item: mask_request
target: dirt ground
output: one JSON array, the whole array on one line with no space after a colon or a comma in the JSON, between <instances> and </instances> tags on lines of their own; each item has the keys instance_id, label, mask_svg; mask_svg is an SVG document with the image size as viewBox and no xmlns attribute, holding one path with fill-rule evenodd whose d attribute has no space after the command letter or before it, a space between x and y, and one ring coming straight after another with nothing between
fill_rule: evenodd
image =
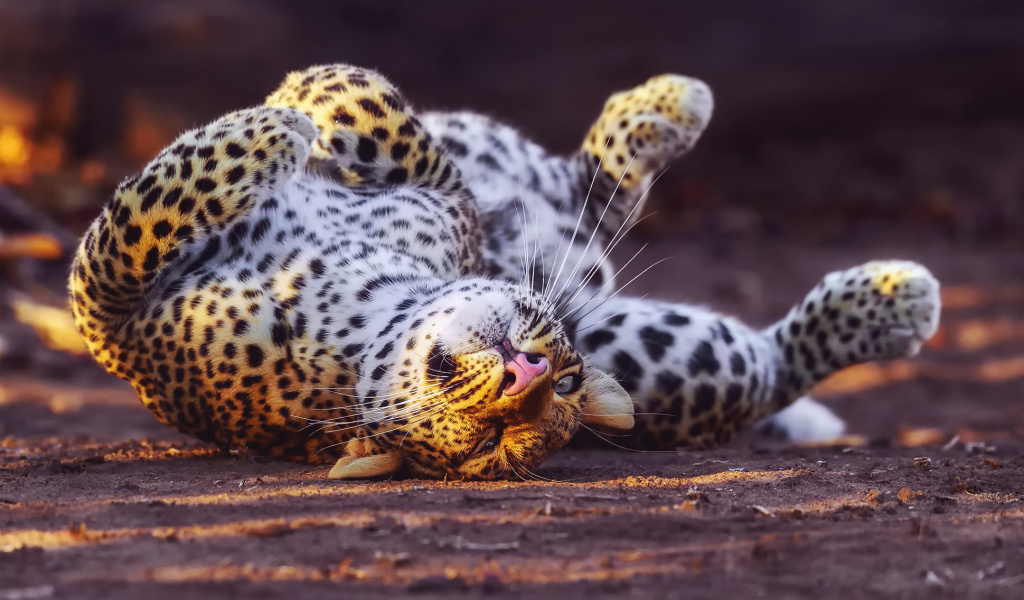
<instances>
[{"instance_id":1,"label":"dirt ground","mask_svg":"<svg viewBox=\"0 0 1024 600\"><path fill-rule=\"evenodd\" d=\"M834 446L799 447L750 435L718 451L634 453L603 446L562 451L537 471L537 480L474 484L406 480L369 483L328 481L325 468L226 456L165 429L141 407L128 388L99 374L85 359L40 359L0 379L0 598L193 598L223 596L310 598L339 593L349 597L615 597L972 598L1021 597L1024 579L1024 252L1003 247L967 252L936 240L907 240L894 231L863 250L824 245L734 243L723 247L654 239L646 255L678 257L637 284L662 298L706 302L766 324L828 270L882 255L914 258L932 266L944 285L944 328L919 359L849 371L825 383L817 394L849 422L851 437Z\"/></svg>"},{"instance_id":2,"label":"dirt ground","mask_svg":"<svg viewBox=\"0 0 1024 600\"><path fill-rule=\"evenodd\" d=\"M77 236L123 176L133 173L181 130L258 100L289 70L336 60L380 68L422 107L471 107L516 125L552 150L573 150L609 92L662 72L683 72L706 78L717 94L715 121L695 154L673 166L650 197L650 216L622 256L651 241L625 282L643 266L674 257L643 276L626 292L705 304L768 325L827 272L875 258L913 258L931 267L944 286L943 328L918 359L852 369L827 381L815 393L849 423L850 437L828 447L801 447L749 434L727 447L705 452L632 453L592 438L587 448L562 450L526 481L462 484L435 481L330 482L323 468L222 455L157 423L127 388L88 360L42 345L34 330L16 322L8 304L25 294L60 304L67 267L52 263L12 264L0 260L0 600L45 598L1024 598L1024 5L1014 1L357 3L312 0L0 1L0 126L19 127L38 156L33 182L17 191ZM0 215L0 233L17 233L11 215Z\"/></svg>"}]
</instances>

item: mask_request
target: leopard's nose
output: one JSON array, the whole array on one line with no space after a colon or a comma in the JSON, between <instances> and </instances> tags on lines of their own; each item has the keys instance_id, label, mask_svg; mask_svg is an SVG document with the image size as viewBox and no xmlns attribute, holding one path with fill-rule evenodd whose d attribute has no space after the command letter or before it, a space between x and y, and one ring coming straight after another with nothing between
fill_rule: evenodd
<instances>
[{"instance_id":1,"label":"leopard's nose","mask_svg":"<svg viewBox=\"0 0 1024 600\"><path fill-rule=\"evenodd\" d=\"M504 367L506 375L506 385L502 393L507 396L515 396L528 389L533 381L547 373L549 366L547 359L542 355L517 352L511 359L506 361Z\"/></svg>"}]
</instances>

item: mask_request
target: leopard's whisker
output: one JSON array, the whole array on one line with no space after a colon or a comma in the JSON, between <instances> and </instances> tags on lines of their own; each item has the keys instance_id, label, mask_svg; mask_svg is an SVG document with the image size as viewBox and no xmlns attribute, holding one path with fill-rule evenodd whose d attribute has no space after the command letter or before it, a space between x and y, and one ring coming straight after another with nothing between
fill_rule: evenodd
<instances>
[{"instance_id":1,"label":"leopard's whisker","mask_svg":"<svg viewBox=\"0 0 1024 600\"><path fill-rule=\"evenodd\" d=\"M544 259L543 244L541 240L540 231L539 215L537 211L533 211L533 224L529 222L530 209L524 204L524 235L529 236L528 230L532 227L533 234L532 245L532 252L530 256L530 264L528 277L524 287L534 291L539 268L543 290L543 281L545 276L546 264Z\"/></svg>"},{"instance_id":2,"label":"leopard's whisker","mask_svg":"<svg viewBox=\"0 0 1024 600\"><path fill-rule=\"evenodd\" d=\"M650 243L645 243L641 248L636 251L632 257L628 260L618 269L610 280L595 291L588 300L570 311L569 309L570 305L566 305L562 308L567 311L558 317L561 319L567 319L600 295L607 286L613 285L616 277L635 259L636 259Z\"/></svg>"},{"instance_id":3,"label":"leopard's whisker","mask_svg":"<svg viewBox=\"0 0 1024 600\"><path fill-rule=\"evenodd\" d=\"M534 224L532 228L533 233L532 242L531 237L530 209L523 203L523 222L522 226L524 253L526 257L527 268L524 272L523 287L533 290L538 266L537 259L538 249L540 237L539 232L539 227ZM535 211L533 216L537 217ZM532 245L532 253L530 248Z\"/></svg>"},{"instance_id":4,"label":"leopard's whisker","mask_svg":"<svg viewBox=\"0 0 1024 600\"><path fill-rule=\"evenodd\" d=\"M442 406L429 415L420 419L420 420L415 423L408 423L380 432L365 436L355 437L340 443L329 445L317 451L320 452L324 450L352 440L363 440L370 439L391 433L402 429L411 425L415 425L420 423L427 418L440 411L444 407Z\"/></svg>"},{"instance_id":5,"label":"leopard's whisker","mask_svg":"<svg viewBox=\"0 0 1024 600\"><path fill-rule=\"evenodd\" d=\"M410 412L399 415L390 414L386 417L375 422L377 423L394 422L401 420L409 421L415 419L427 413L436 412L444 407L448 403L446 399L442 399L424 405L415 407L415 409ZM401 426L406 426L410 423L406 423Z\"/></svg>"},{"instance_id":6,"label":"leopard's whisker","mask_svg":"<svg viewBox=\"0 0 1024 600\"><path fill-rule=\"evenodd\" d=\"M523 276L521 280L524 286L526 283L526 278L529 270L528 263L528 251L526 246L528 234L526 225L522 213L520 212L519 201L513 200L512 205L516 212L521 234L522 246L522 253L520 257L520 262L522 269ZM525 206L522 208L525 210Z\"/></svg>"},{"instance_id":7,"label":"leopard's whisker","mask_svg":"<svg viewBox=\"0 0 1024 600\"><path fill-rule=\"evenodd\" d=\"M619 190L624 177L635 160L637 153L634 153L625 167L607 201L605 207L596 223L576 265L559 291L558 296L562 295L574 276L578 271L584 260L587 252L590 248L594 241L600 228L602 222L613 202L615 196Z\"/></svg>"},{"instance_id":8,"label":"leopard's whisker","mask_svg":"<svg viewBox=\"0 0 1024 600\"><path fill-rule=\"evenodd\" d=\"M343 425L358 426L410 417L415 415L418 411L429 408L422 406L423 400L431 400L450 391L455 387L451 386L446 388L439 389L432 392L411 398L405 402L392 404L384 408L379 407L363 410L358 414L347 417L340 417L333 419L317 419L298 417L311 421L311 425L322 424L328 427ZM373 411L382 412L386 409L392 409L380 419L365 418L366 413ZM432 403L428 406L434 406L438 403Z\"/></svg>"},{"instance_id":9,"label":"leopard's whisker","mask_svg":"<svg viewBox=\"0 0 1024 600\"><path fill-rule=\"evenodd\" d=\"M518 452L510 449L506 454L506 458L511 462L513 462L529 476L532 480L550 483L564 483L561 481L544 477L534 472L527 467L522 456L519 456Z\"/></svg>"},{"instance_id":10,"label":"leopard's whisker","mask_svg":"<svg viewBox=\"0 0 1024 600\"><path fill-rule=\"evenodd\" d=\"M394 422L394 419L387 418L359 424L333 428L329 425L318 431L330 434L375 425L381 423ZM444 408L446 401L443 400L432 404L411 415L407 418L401 417L406 420L414 419L425 413L429 412L435 414ZM374 435L354 438L352 439L367 439L385 433L402 429L402 428L417 424L424 419L421 419L414 423L405 423L397 426L385 432L380 432Z\"/></svg>"},{"instance_id":11,"label":"leopard's whisker","mask_svg":"<svg viewBox=\"0 0 1024 600\"><path fill-rule=\"evenodd\" d=\"M546 262L545 264L546 276L540 292L542 302L545 306L550 305L552 300L549 296L552 285L554 281L552 277L553 273L548 270ZM555 252L551 266L553 267L558 261L562 251L562 247L565 240L565 235L563 234L559 236L559 242ZM566 248L566 253L569 253L569 247Z\"/></svg>"},{"instance_id":12,"label":"leopard's whisker","mask_svg":"<svg viewBox=\"0 0 1024 600\"><path fill-rule=\"evenodd\" d=\"M395 422L397 419L395 415L387 415L378 419L370 419L360 422L345 423L329 422L313 422L301 429L304 430L317 425L322 426L315 430L313 434L322 433L336 433L361 428L369 427L380 423ZM429 410L433 408L437 404L432 404L422 408Z\"/></svg>"},{"instance_id":13,"label":"leopard's whisker","mask_svg":"<svg viewBox=\"0 0 1024 600\"><path fill-rule=\"evenodd\" d=\"M643 221L657 213L657 210L639 218L629 225L630 219L654 185L668 169L666 167L654 179L631 209L599 258L597 262L581 283L577 285L576 291L570 298L559 305L561 307L571 302L599 270L602 265L609 259L612 252L625 238L629 233ZM615 276L610 281L614 282Z\"/></svg>"},{"instance_id":14,"label":"leopard's whisker","mask_svg":"<svg viewBox=\"0 0 1024 600\"><path fill-rule=\"evenodd\" d=\"M606 144L599 159L597 168L595 170L590 186L580 209L580 213L566 251L553 282L552 291L557 284L569 256L569 251L572 247L586 211L586 208L598 175L601 171L604 156L611 142L610 136L606 141Z\"/></svg>"},{"instance_id":15,"label":"leopard's whisker","mask_svg":"<svg viewBox=\"0 0 1024 600\"><path fill-rule=\"evenodd\" d=\"M357 389L354 385L353 387L314 388L298 388L297 391L324 391L342 395L357 397L358 396ZM372 397L375 398L387 398L400 396L409 392L398 391L387 394L380 394ZM366 398L356 398L357 401L361 402L365 402ZM333 408L328 408L326 409L310 409L313 410L333 410Z\"/></svg>"},{"instance_id":16,"label":"leopard's whisker","mask_svg":"<svg viewBox=\"0 0 1024 600\"><path fill-rule=\"evenodd\" d=\"M524 287L530 287L530 282L532 279L533 267L529 247L530 243L529 212L527 207L519 201L514 201L513 204L520 219L520 227L524 265L523 276L521 280Z\"/></svg>"},{"instance_id":17,"label":"leopard's whisker","mask_svg":"<svg viewBox=\"0 0 1024 600\"><path fill-rule=\"evenodd\" d=\"M675 415L668 413L642 412L613 413L603 413L599 414L582 412L581 415L588 416L668 416L670 417Z\"/></svg>"},{"instance_id":18,"label":"leopard's whisker","mask_svg":"<svg viewBox=\"0 0 1024 600\"><path fill-rule=\"evenodd\" d=\"M535 210L533 228L535 233L534 236L531 276L529 286L531 290L535 289L538 267L540 270L541 277L542 281L545 268L543 257L543 245L541 242L539 216ZM541 256L538 263L538 254Z\"/></svg>"},{"instance_id":19,"label":"leopard's whisker","mask_svg":"<svg viewBox=\"0 0 1024 600\"><path fill-rule=\"evenodd\" d=\"M344 396L352 397L354 401L354 405L364 404L371 398L363 397L359 397L356 386L350 386L346 387L326 387L296 388L295 391L324 391ZM400 390L385 394L375 394L371 399L386 399L403 396L416 392L411 392L407 390ZM317 408L312 408L308 410L321 410L325 411L336 410L342 410L350 407L348 406L335 406L337 407ZM425 369L424 372L428 377L440 378L444 374L434 373L429 369Z\"/></svg>"},{"instance_id":20,"label":"leopard's whisker","mask_svg":"<svg viewBox=\"0 0 1024 600\"><path fill-rule=\"evenodd\" d=\"M516 467L517 463L511 460L506 461L506 463L509 468L512 472L514 474L524 483L529 483L526 477L521 474Z\"/></svg>"},{"instance_id":21,"label":"leopard's whisker","mask_svg":"<svg viewBox=\"0 0 1024 600\"><path fill-rule=\"evenodd\" d=\"M350 420L346 418L342 419L323 420L309 419L312 425L323 425L325 430L332 427L331 431L337 431L344 430L349 428L368 425L380 422L394 421L398 419L404 418L408 415L399 411L394 411L384 414L378 418L369 418L365 416L365 413L355 416ZM419 404L405 408L412 412L408 414L414 414L425 407ZM432 398L418 398L418 403Z\"/></svg>"},{"instance_id":22,"label":"leopard's whisker","mask_svg":"<svg viewBox=\"0 0 1024 600\"><path fill-rule=\"evenodd\" d=\"M597 437L606 443L620 449L637 453L669 453L676 454L677 452L673 450L644 450L632 448L615 443L605 437L606 436L583 423L580 425L592 433Z\"/></svg>"},{"instance_id":23,"label":"leopard's whisker","mask_svg":"<svg viewBox=\"0 0 1024 600\"><path fill-rule=\"evenodd\" d=\"M427 414L415 422L407 425L418 425L427 419L439 413L445 407L441 406L429 414ZM410 428L403 437L398 446L399 450L412 431L412 428Z\"/></svg>"},{"instance_id":24,"label":"leopard's whisker","mask_svg":"<svg viewBox=\"0 0 1024 600\"><path fill-rule=\"evenodd\" d=\"M400 411L407 410L415 410L425 400L429 400L444 394L454 388L449 387L428 392L408 399L403 401L390 404L386 407L372 406L363 410L363 414L369 412L390 410L389 417L394 416L402 417L405 415ZM325 423L340 423L346 417L341 417L334 419L325 419L319 421Z\"/></svg>"},{"instance_id":25,"label":"leopard's whisker","mask_svg":"<svg viewBox=\"0 0 1024 600\"><path fill-rule=\"evenodd\" d=\"M623 220L619 227L595 264L577 287L576 291L565 303L571 302L600 270L601 266L609 259L611 254L621 241L640 223L657 212L652 212L638 219L631 224L630 220L636 210L642 205L645 198L660 178L668 171L667 166L654 178Z\"/></svg>"},{"instance_id":26,"label":"leopard's whisker","mask_svg":"<svg viewBox=\"0 0 1024 600\"><path fill-rule=\"evenodd\" d=\"M600 302L593 308L577 320L581 322L588 316L605 304L608 301L613 298L640 277L656 266L664 262L675 258L674 256L670 256L657 261L645 269L635 276L629 281L607 297L602 298Z\"/></svg>"},{"instance_id":27,"label":"leopard's whisker","mask_svg":"<svg viewBox=\"0 0 1024 600\"><path fill-rule=\"evenodd\" d=\"M536 473L527 467L522 461L523 460L518 460L518 465L526 474L530 478L535 481L549 483L561 483L560 481L553 479L544 477Z\"/></svg>"},{"instance_id":28,"label":"leopard's whisker","mask_svg":"<svg viewBox=\"0 0 1024 600\"><path fill-rule=\"evenodd\" d=\"M616 312L600 320L578 329L576 331L577 336L584 331L589 329L614 318L626 314L623 312ZM650 295L645 293L637 299L642 300Z\"/></svg>"},{"instance_id":29,"label":"leopard's whisker","mask_svg":"<svg viewBox=\"0 0 1024 600\"><path fill-rule=\"evenodd\" d=\"M570 311L572 307L571 299L561 302L555 309L562 312L559 319L564 319L596 297L600 296L607 286L613 286L616 279L631 262L650 244L646 242L641 248L636 251L633 256L617 269L611 278L596 290L593 293L589 299L581 305ZM580 290L584 289L581 285Z\"/></svg>"},{"instance_id":30,"label":"leopard's whisker","mask_svg":"<svg viewBox=\"0 0 1024 600\"><path fill-rule=\"evenodd\" d=\"M516 467L513 471L523 482L528 483L535 480L530 474L523 466L520 462L516 461ZM520 470L521 469L527 473L525 474L521 473Z\"/></svg>"}]
</instances>

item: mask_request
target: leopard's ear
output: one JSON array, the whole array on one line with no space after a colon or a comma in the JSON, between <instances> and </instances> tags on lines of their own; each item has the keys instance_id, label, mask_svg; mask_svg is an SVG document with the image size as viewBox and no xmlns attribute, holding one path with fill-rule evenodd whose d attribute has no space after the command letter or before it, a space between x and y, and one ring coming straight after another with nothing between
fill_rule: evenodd
<instances>
[{"instance_id":1,"label":"leopard's ear","mask_svg":"<svg viewBox=\"0 0 1024 600\"><path fill-rule=\"evenodd\" d=\"M587 400L583 407L583 423L589 425L595 425L623 430L631 429L634 425L634 409L632 401L627 392L609 375L592 366L588 366L584 372L584 390Z\"/></svg>"},{"instance_id":2,"label":"leopard's ear","mask_svg":"<svg viewBox=\"0 0 1024 600\"><path fill-rule=\"evenodd\" d=\"M369 448L358 440L353 440L346 445L345 456L341 457L332 468L328 474L328 479L366 479L386 477L395 474L401 469L403 462L400 452L396 450L390 450L382 453L374 454L369 454Z\"/></svg>"}]
</instances>

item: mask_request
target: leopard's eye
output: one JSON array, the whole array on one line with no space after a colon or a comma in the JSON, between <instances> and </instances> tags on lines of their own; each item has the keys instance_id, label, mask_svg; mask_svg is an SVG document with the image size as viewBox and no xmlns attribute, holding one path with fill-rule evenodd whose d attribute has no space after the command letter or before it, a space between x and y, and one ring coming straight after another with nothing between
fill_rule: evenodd
<instances>
[{"instance_id":1,"label":"leopard's eye","mask_svg":"<svg viewBox=\"0 0 1024 600\"><path fill-rule=\"evenodd\" d=\"M500 429L494 431L488 436L481 440L481 441L473 451L474 455L490 452L496 449L500 443L502 433Z\"/></svg>"},{"instance_id":2,"label":"leopard's eye","mask_svg":"<svg viewBox=\"0 0 1024 600\"><path fill-rule=\"evenodd\" d=\"M578 374L574 373L563 376L554 383L553 388L556 394L563 395L572 393L578 390L582 382L582 377Z\"/></svg>"}]
</instances>

